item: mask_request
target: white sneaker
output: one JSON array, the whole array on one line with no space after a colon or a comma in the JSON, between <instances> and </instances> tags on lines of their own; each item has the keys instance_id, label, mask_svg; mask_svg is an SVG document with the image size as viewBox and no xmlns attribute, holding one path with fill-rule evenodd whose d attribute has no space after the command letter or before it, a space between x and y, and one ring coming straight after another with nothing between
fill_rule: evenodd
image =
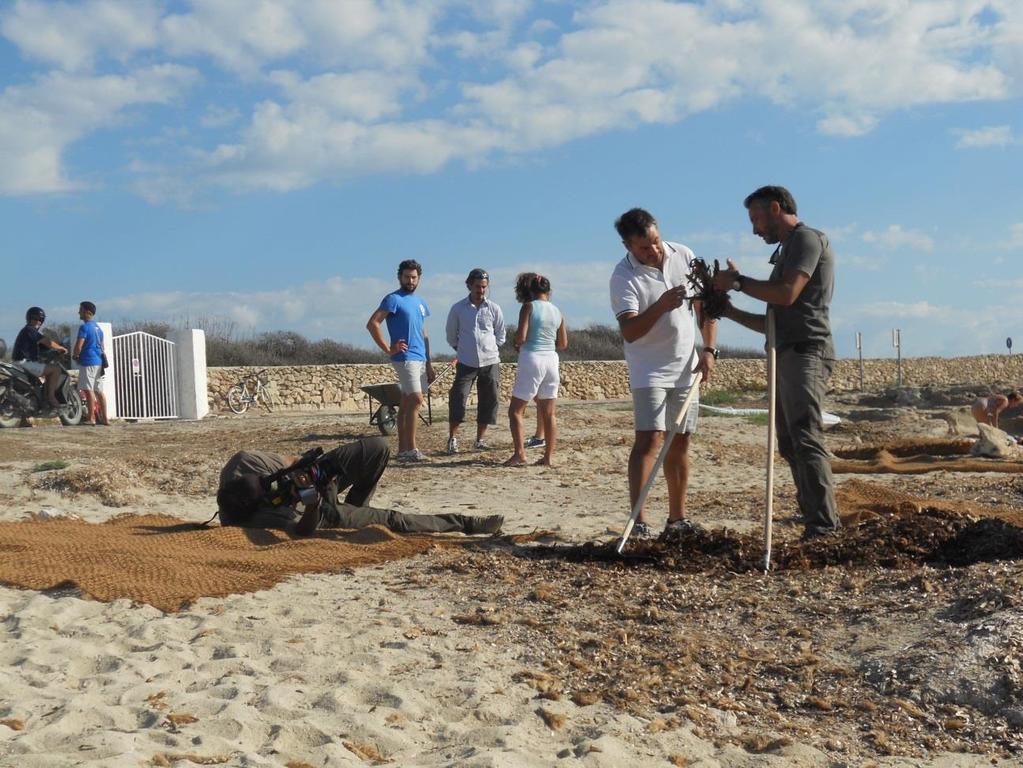
<instances>
[{"instance_id":1,"label":"white sneaker","mask_svg":"<svg viewBox=\"0 0 1023 768\"><path fill-rule=\"evenodd\" d=\"M488 446L487 442L483 439L477 439L474 444L474 450L488 450Z\"/></svg>"},{"instance_id":2,"label":"white sneaker","mask_svg":"<svg viewBox=\"0 0 1023 768\"><path fill-rule=\"evenodd\" d=\"M453 455L458 453L458 442L456 437L450 437L447 442L446 453L449 455Z\"/></svg>"},{"instance_id":3,"label":"white sneaker","mask_svg":"<svg viewBox=\"0 0 1023 768\"><path fill-rule=\"evenodd\" d=\"M425 460L425 455L417 449L409 449L411 450L404 451L397 454L396 459L397 461L408 462L416 462Z\"/></svg>"}]
</instances>

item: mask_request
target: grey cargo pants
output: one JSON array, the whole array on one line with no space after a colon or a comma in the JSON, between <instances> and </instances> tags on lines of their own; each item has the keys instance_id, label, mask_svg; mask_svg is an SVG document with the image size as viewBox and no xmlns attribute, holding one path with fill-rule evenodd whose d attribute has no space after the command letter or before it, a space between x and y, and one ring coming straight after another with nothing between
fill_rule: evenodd
<instances>
[{"instance_id":1,"label":"grey cargo pants","mask_svg":"<svg viewBox=\"0 0 1023 768\"><path fill-rule=\"evenodd\" d=\"M777 405L775 418L779 452L789 464L795 484L798 505L802 514L808 535L827 534L840 528L830 463L823 436L822 405L828 379L834 367L831 346L822 342L805 342L777 348Z\"/></svg>"},{"instance_id":2,"label":"grey cargo pants","mask_svg":"<svg viewBox=\"0 0 1023 768\"><path fill-rule=\"evenodd\" d=\"M329 484L321 509L320 528L345 528L354 529L379 524L397 532L416 532L431 533L466 532L472 529L472 520L461 514L407 514L398 511L367 506L386 467L390 456L389 446L382 437L360 439L352 444L341 446L325 455L322 462L334 478ZM340 492L350 487L344 502L337 500Z\"/></svg>"}]
</instances>

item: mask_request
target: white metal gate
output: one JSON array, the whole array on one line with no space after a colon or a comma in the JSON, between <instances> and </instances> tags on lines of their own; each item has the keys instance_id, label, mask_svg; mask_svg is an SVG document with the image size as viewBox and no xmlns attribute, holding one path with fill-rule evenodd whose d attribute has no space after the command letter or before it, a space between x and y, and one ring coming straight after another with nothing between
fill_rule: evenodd
<instances>
[{"instance_id":1,"label":"white metal gate","mask_svg":"<svg viewBox=\"0 0 1023 768\"><path fill-rule=\"evenodd\" d=\"M161 419L178 417L178 400L174 343L144 332L135 332L113 337L113 365L118 417L129 419Z\"/></svg>"}]
</instances>

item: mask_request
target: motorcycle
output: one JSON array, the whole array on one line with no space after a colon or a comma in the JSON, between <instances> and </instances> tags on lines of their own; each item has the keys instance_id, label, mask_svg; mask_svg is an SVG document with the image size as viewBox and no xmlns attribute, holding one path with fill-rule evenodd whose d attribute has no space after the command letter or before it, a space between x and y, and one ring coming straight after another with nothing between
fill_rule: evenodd
<instances>
[{"instance_id":1,"label":"motorcycle","mask_svg":"<svg viewBox=\"0 0 1023 768\"><path fill-rule=\"evenodd\" d=\"M44 352L41 358L47 365L54 365L62 369L61 377L55 394L60 406L54 409L47 401L43 380L29 373L16 364L0 359L0 426L4 428L16 427L27 417L57 417L64 426L75 426L81 422L85 410L81 395L60 358L60 354L48 354ZM6 343L0 338L0 358L6 353Z\"/></svg>"}]
</instances>

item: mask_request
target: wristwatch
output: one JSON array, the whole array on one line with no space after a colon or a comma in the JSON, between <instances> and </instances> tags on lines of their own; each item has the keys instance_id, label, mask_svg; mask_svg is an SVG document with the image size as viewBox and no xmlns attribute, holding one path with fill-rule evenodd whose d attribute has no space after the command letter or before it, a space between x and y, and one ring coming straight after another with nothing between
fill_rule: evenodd
<instances>
[{"instance_id":1,"label":"wristwatch","mask_svg":"<svg viewBox=\"0 0 1023 768\"><path fill-rule=\"evenodd\" d=\"M732 284L732 290L739 292L742 292L744 283L744 278L741 274L737 275Z\"/></svg>"},{"instance_id":2,"label":"wristwatch","mask_svg":"<svg viewBox=\"0 0 1023 768\"><path fill-rule=\"evenodd\" d=\"M714 359L717 360L719 357L720 352L718 348L710 346L705 346L703 350L704 352L708 352L712 354Z\"/></svg>"}]
</instances>

